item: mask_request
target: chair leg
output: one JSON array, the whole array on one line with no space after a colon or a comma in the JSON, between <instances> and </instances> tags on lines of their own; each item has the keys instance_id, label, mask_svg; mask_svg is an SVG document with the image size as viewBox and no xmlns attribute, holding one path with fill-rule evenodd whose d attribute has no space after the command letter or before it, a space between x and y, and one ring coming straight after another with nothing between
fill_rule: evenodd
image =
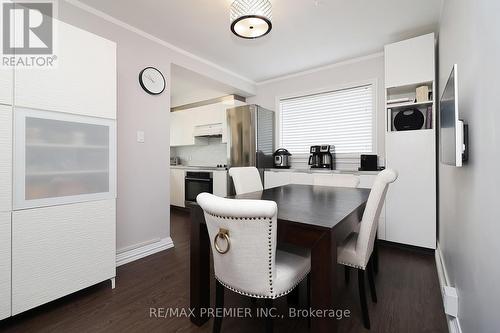
<instances>
[{"instance_id":1,"label":"chair leg","mask_svg":"<svg viewBox=\"0 0 500 333\"><path fill-rule=\"evenodd\" d=\"M289 306L292 305L297 306L299 303L299 286L296 286L294 290L287 294L287 303Z\"/></svg>"},{"instance_id":2,"label":"chair leg","mask_svg":"<svg viewBox=\"0 0 500 333\"><path fill-rule=\"evenodd\" d=\"M365 283L364 275L364 271L360 269L358 269L358 276L359 294L361 306L363 321L364 325L366 329L370 329L370 323L368 310L366 298Z\"/></svg>"},{"instance_id":3,"label":"chair leg","mask_svg":"<svg viewBox=\"0 0 500 333\"><path fill-rule=\"evenodd\" d=\"M216 296L215 305L216 309L220 308L224 308L224 286L221 284L216 280ZM213 329L213 333L220 333L222 324L223 317L221 316L215 316L214 319Z\"/></svg>"},{"instance_id":4,"label":"chair leg","mask_svg":"<svg viewBox=\"0 0 500 333\"><path fill-rule=\"evenodd\" d=\"M311 276L310 272L307 276L307 307L308 309L311 308ZM311 326L311 316L308 316L308 327L310 330Z\"/></svg>"},{"instance_id":5,"label":"chair leg","mask_svg":"<svg viewBox=\"0 0 500 333\"><path fill-rule=\"evenodd\" d=\"M350 268L348 266L344 266L345 280L345 284L348 285L349 285L350 277Z\"/></svg>"},{"instance_id":6,"label":"chair leg","mask_svg":"<svg viewBox=\"0 0 500 333\"><path fill-rule=\"evenodd\" d=\"M265 299L265 307L268 311L268 316L266 318L266 333L273 333L273 319L269 314L270 314L269 310L273 307L273 300L271 299Z\"/></svg>"},{"instance_id":7,"label":"chair leg","mask_svg":"<svg viewBox=\"0 0 500 333\"><path fill-rule=\"evenodd\" d=\"M374 263L372 259L370 259L367 266L368 279L369 283L371 296L374 303L377 303L377 298L375 285L374 278Z\"/></svg>"},{"instance_id":8,"label":"chair leg","mask_svg":"<svg viewBox=\"0 0 500 333\"><path fill-rule=\"evenodd\" d=\"M378 233L376 233L376 235L374 245L373 256L374 272L377 276L378 275L379 267L379 248Z\"/></svg>"}]
</instances>

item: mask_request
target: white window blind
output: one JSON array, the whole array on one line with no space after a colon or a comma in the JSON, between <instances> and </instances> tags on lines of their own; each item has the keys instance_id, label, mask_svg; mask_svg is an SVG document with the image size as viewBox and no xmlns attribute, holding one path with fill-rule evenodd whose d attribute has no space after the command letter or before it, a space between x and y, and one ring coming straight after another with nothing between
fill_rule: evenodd
<instances>
[{"instance_id":1,"label":"white window blind","mask_svg":"<svg viewBox=\"0 0 500 333\"><path fill-rule=\"evenodd\" d=\"M282 147L287 149L293 154L308 154L310 146L314 145L329 144L334 145L337 153L373 153L374 99L373 84L340 90L280 100L280 142Z\"/></svg>"}]
</instances>

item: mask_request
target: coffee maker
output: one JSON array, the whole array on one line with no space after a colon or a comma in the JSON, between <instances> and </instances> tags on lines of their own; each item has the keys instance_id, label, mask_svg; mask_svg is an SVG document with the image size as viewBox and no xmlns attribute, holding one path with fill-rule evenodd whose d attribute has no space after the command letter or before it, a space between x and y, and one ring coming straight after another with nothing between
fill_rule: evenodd
<instances>
[{"instance_id":1,"label":"coffee maker","mask_svg":"<svg viewBox=\"0 0 500 333\"><path fill-rule=\"evenodd\" d=\"M320 146L311 146L310 151L311 155L310 155L308 164L311 168L318 169L327 169L334 170L334 157L335 147L332 145L322 145Z\"/></svg>"}]
</instances>

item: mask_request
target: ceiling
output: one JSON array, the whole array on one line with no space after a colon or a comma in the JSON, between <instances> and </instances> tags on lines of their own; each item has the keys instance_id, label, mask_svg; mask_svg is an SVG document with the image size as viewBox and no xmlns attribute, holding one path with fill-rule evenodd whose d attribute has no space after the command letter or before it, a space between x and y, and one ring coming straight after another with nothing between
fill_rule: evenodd
<instances>
[{"instance_id":1,"label":"ceiling","mask_svg":"<svg viewBox=\"0 0 500 333\"><path fill-rule=\"evenodd\" d=\"M238 94L241 96L247 97L244 92L236 90L232 87L189 70L180 66L172 65L171 72L171 107L179 106L211 99L233 94Z\"/></svg>"},{"instance_id":2,"label":"ceiling","mask_svg":"<svg viewBox=\"0 0 500 333\"><path fill-rule=\"evenodd\" d=\"M273 7L273 31L265 37L257 40L245 40L237 38L229 31L229 8L232 0L170 0L166 1L150 0L80 0L83 2L112 16L200 57L210 61L257 82L381 51L383 50L383 45L436 30L443 0L271 0Z\"/></svg>"}]
</instances>

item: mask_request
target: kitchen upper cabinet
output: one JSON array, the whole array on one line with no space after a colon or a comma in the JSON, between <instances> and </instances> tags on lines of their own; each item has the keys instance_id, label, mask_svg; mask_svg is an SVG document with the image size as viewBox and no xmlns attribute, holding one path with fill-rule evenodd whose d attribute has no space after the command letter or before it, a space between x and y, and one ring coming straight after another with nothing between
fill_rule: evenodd
<instances>
[{"instance_id":1,"label":"kitchen upper cabinet","mask_svg":"<svg viewBox=\"0 0 500 333\"><path fill-rule=\"evenodd\" d=\"M0 71L0 104L5 104L10 105L12 104L13 88L13 77L14 69L12 68L1 68Z\"/></svg>"},{"instance_id":2,"label":"kitchen upper cabinet","mask_svg":"<svg viewBox=\"0 0 500 333\"><path fill-rule=\"evenodd\" d=\"M13 127L12 106L0 105L0 183L0 212L10 211L12 208L12 125Z\"/></svg>"},{"instance_id":3,"label":"kitchen upper cabinet","mask_svg":"<svg viewBox=\"0 0 500 333\"><path fill-rule=\"evenodd\" d=\"M191 115L189 113L181 111L170 112L170 146L181 146L194 145L195 140L194 139L193 132L194 130L193 119L190 119Z\"/></svg>"},{"instance_id":4,"label":"kitchen upper cabinet","mask_svg":"<svg viewBox=\"0 0 500 333\"><path fill-rule=\"evenodd\" d=\"M55 51L57 57L56 66L52 68L46 68L40 69L32 68L28 70L16 69L15 76L15 105L17 106L106 118L116 119L116 44L103 38L60 21L57 21L57 26L55 39L57 44Z\"/></svg>"},{"instance_id":5,"label":"kitchen upper cabinet","mask_svg":"<svg viewBox=\"0 0 500 333\"><path fill-rule=\"evenodd\" d=\"M11 314L11 212L0 212L0 320L9 317Z\"/></svg>"},{"instance_id":6,"label":"kitchen upper cabinet","mask_svg":"<svg viewBox=\"0 0 500 333\"><path fill-rule=\"evenodd\" d=\"M170 141L170 146L180 146L193 145L197 143L203 143L194 137L194 131L196 126L215 125L222 125L222 143L227 143L227 128L226 109L234 107L244 105L246 104L237 100L228 104L223 102L200 106L195 108L188 109L171 112Z\"/></svg>"},{"instance_id":7,"label":"kitchen upper cabinet","mask_svg":"<svg viewBox=\"0 0 500 333\"><path fill-rule=\"evenodd\" d=\"M435 80L435 40L434 33L425 35L385 46L385 84L386 88L404 86L433 81Z\"/></svg>"},{"instance_id":8,"label":"kitchen upper cabinet","mask_svg":"<svg viewBox=\"0 0 500 333\"><path fill-rule=\"evenodd\" d=\"M116 276L116 246L115 231L116 227L115 200L98 201L25 210L13 212L12 221L12 314L14 315Z\"/></svg>"},{"instance_id":9,"label":"kitchen upper cabinet","mask_svg":"<svg viewBox=\"0 0 500 333\"><path fill-rule=\"evenodd\" d=\"M181 207L185 207L185 170L172 168L170 170L170 204L174 206Z\"/></svg>"}]
</instances>

